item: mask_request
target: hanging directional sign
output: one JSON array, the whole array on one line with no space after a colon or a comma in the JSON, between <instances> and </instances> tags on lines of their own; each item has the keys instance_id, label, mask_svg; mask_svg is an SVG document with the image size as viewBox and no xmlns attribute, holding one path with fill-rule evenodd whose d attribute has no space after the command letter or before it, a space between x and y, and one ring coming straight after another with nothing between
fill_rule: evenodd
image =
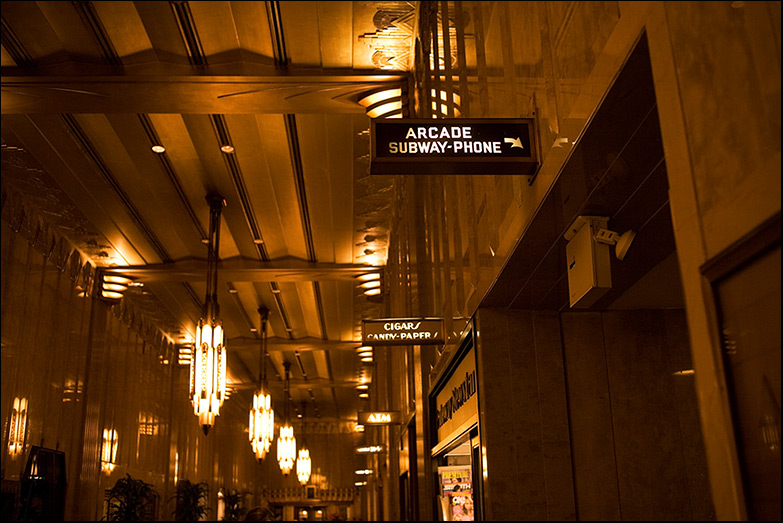
<instances>
[{"instance_id":1,"label":"hanging directional sign","mask_svg":"<svg viewBox=\"0 0 783 523\"><path fill-rule=\"evenodd\" d=\"M379 453L386 452L386 446L382 444L372 445L358 447L355 448L355 452L358 454L375 454Z\"/></svg>"},{"instance_id":2,"label":"hanging directional sign","mask_svg":"<svg viewBox=\"0 0 783 523\"><path fill-rule=\"evenodd\" d=\"M398 345L413 345L444 344L444 327L442 318L388 318L386 319L362 320L362 343L371 346Z\"/></svg>"},{"instance_id":3,"label":"hanging directional sign","mask_svg":"<svg viewBox=\"0 0 783 523\"><path fill-rule=\"evenodd\" d=\"M371 119L371 157L370 174L535 174L539 166L534 128L534 119L457 119Z\"/></svg>"},{"instance_id":4,"label":"hanging directional sign","mask_svg":"<svg viewBox=\"0 0 783 523\"><path fill-rule=\"evenodd\" d=\"M387 412L374 411L370 412L358 412L358 423L365 426L374 425L387 425L400 423L400 412L396 411Z\"/></svg>"}]
</instances>

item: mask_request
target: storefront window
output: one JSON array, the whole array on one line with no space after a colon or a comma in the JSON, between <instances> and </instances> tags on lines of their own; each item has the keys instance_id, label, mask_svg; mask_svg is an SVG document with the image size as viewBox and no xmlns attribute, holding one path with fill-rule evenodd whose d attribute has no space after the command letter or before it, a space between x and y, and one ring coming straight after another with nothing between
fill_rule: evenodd
<instances>
[{"instance_id":1,"label":"storefront window","mask_svg":"<svg viewBox=\"0 0 783 523\"><path fill-rule=\"evenodd\" d=\"M470 439L465 437L452 448L436 458L436 467L438 486L438 497L440 508L440 519L444 521L474 521L474 498L473 469L471 461L471 446Z\"/></svg>"}]
</instances>

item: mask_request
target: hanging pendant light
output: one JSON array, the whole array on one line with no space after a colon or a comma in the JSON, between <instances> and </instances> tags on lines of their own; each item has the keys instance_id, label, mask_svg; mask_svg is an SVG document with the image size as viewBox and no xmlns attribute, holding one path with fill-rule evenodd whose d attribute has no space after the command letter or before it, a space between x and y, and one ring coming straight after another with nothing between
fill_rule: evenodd
<instances>
[{"instance_id":1,"label":"hanging pendant light","mask_svg":"<svg viewBox=\"0 0 783 523\"><path fill-rule=\"evenodd\" d=\"M256 457L259 461L263 460L270 448L271 443L274 438L274 413L271 403L271 395L267 390L266 367L266 359L267 355L266 348L268 309L261 307L257 310L261 317L261 348L260 355L261 361L260 365L259 388L253 396L253 404L250 411L249 424L249 435L251 446Z\"/></svg>"},{"instance_id":2,"label":"hanging pendant light","mask_svg":"<svg viewBox=\"0 0 783 523\"><path fill-rule=\"evenodd\" d=\"M289 376L290 362L284 360L285 376L285 381L284 394L285 408L284 425L280 426L280 431L277 443L277 457L281 470L286 477L293 468L296 457L296 440L294 436L294 430L290 422L289 415Z\"/></svg>"},{"instance_id":3,"label":"hanging pendant light","mask_svg":"<svg viewBox=\"0 0 783 523\"><path fill-rule=\"evenodd\" d=\"M210 207L206 292L206 296L203 313L198 325L195 348L190 369L190 396L194 409L205 435L213 424L225 399L226 383L226 352L222 322L219 317L219 307L217 301L217 270L221 211L225 203L221 195L207 195L207 201Z\"/></svg>"},{"instance_id":4,"label":"hanging pendant light","mask_svg":"<svg viewBox=\"0 0 783 523\"><path fill-rule=\"evenodd\" d=\"M298 451L298 456L296 468L297 468L297 476L301 485L307 484L311 473L311 461L308 448L303 448Z\"/></svg>"},{"instance_id":5,"label":"hanging pendant light","mask_svg":"<svg viewBox=\"0 0 783 523\"><path fill-rule=\"evenodd\" d=\"M301 485L306 485L311 474L311 460L309 450L303 435L302 440L302 446L298 451L298 455L296 463L296 469L297 477ZM304 435L304 423L306 402L302 402L302 417L303 423L302 434Z\"/></svg>"}]
</instances>

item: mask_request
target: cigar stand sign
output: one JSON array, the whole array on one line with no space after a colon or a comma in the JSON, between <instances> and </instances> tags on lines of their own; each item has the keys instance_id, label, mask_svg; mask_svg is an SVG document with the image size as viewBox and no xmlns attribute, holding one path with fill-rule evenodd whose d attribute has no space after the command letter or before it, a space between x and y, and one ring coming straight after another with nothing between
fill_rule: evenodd
<instances>
[{"instance_id":1,"label":"cigar stand sign","mask_svg":"<svg viewBox=\"0 0 783 523\"><path fill-rule=\"evenodd\" d=\"M411 345L444 344L444 326L442 318L389 318L385 319L362 320L362 343L371 346L398 345Z\"/></svg>"}]
</instances>

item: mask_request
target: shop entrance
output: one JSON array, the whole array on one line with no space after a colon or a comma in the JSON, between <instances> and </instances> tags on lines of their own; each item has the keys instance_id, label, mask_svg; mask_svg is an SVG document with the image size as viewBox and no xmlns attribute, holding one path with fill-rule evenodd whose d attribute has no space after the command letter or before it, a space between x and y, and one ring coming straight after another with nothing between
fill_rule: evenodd
<instances>
[{"instance_id":1,"label":"shop entrance","mask_svg":"<svg viewBox=\"0 0 783 523\"><path fill-rule=\"evenodd\" d=\"M481 475L480 446L478 440L478 429L474 427L471 431L460 438L434 458L434 470L437 481L436 489L439 503L439 520L446 521L469 521L480 520L481 506Z\"/></svg>"}]
</instances>

